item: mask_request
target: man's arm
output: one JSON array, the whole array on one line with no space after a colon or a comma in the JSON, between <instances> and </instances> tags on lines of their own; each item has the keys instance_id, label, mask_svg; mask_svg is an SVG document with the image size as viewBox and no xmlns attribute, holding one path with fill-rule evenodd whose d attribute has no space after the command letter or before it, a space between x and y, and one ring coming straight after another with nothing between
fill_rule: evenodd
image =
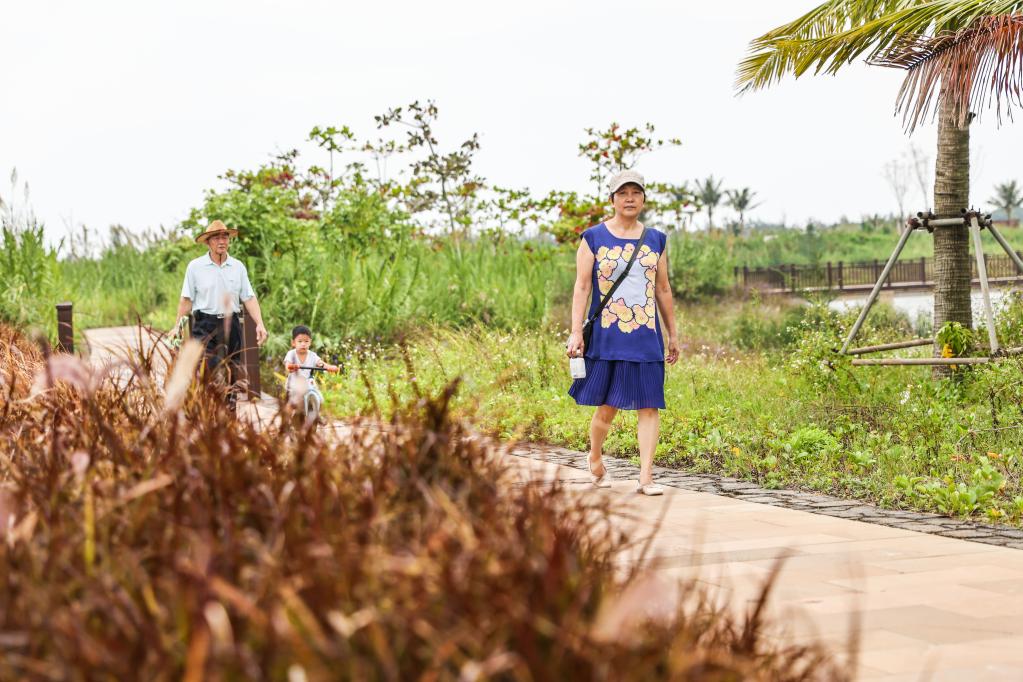
<instances>
[{"instance_id":1,"label":"man's arm","mask_svg":"<svg viewBox=\"0 0 1023 682\"><path fill-rule=\"evenodd\" d=\"M245 309L255 322L256 326L256 337L257 345L260 346L264 343L267 337L267 332L262 321L261 310L257 298L253 296L242 302Z\"/></svg>"},{"instance_id":2,"label":"man's arm","mask_svg":"<svg viewBox=\"0 0 1023 682\"><path fill-rule=\"evenodd\" d=\"M191 280L191 263L186 270L177 311L176 322L174 334L176 336L181 333L183 327L181 323L181 318L190 315L193 305L193 300L195 295L193 284Z\"/></svg>"},{"instance_id":3,"label":"man's arm","mask_svg":"<svg viewBox=\"0 0 1023 682\"><path fill-rule=\"evenodd\" d=\"M177 318L184 317L190 315L192 308L192 302L189 298L181 297L178 308L177 313Z\"/></svg>"}]
</instances>

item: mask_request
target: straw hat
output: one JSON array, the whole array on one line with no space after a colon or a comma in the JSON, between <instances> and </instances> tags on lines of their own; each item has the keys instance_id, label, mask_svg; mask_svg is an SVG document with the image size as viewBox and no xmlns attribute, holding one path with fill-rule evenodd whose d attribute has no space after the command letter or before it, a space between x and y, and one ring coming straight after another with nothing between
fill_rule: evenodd
<instances>
[{"instance_id":1,"label":"straw hat","mask_svg":"<svg viewBox=\"0 0 1023 682\"><path fill-rule=\"evenodd\" d=\"M238 229L228 228L221 220L213 220L207 227L205 231L196 237L196 242L205 244L209 238L215 235L225 233L232 237L238 236Z\"/></svg>"}]
</instances>

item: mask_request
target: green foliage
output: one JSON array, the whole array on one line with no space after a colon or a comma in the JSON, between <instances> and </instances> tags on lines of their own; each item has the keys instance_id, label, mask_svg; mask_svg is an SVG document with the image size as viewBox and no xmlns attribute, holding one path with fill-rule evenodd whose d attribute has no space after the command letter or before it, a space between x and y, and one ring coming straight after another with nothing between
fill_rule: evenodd
<instances>
[{"instance_id":1,"label":"green foliage","mask_svg":"<svg viewBox=\"0 0 1023 682\"><path fill-rule=\"evenodd\" d=\"M654 125L648 122L641 127L624 128L614 121L606 130L585 128L587 139L578 145L579 156L585 157L592 165L591 179L596 185L595 197L607 198L607 187L605 183L614 174L634 167L639 157L666 146L676 147L683 143L677 138L662 139L654 138Z\"/></svg>"},{"instance_id":2,"label":"green foliage","mask_svg":"<svg viewBox=\"0 0 1023 682\"><path fill-rule=\"evenodd\" d=\"M1000 342L1008 347L1016 347L1023 346L1023 292L1017 291L1006 291L997 312L995 328Z\"/></svg>"},{"instance_id":3,"label":"green foliage","mask_svg":"<svg viewBox=\"0 0 1023 682\"><path fill-rule=\"evenodd\" d=\"M1005 212L1007 220L1011 225L1013 212L1023 204L1023 189L1018 184L1016 180L995 185L995 195L987 201L988 203Z\"/></svg>"},{"instance_id":4,"label":"green foliage","mask_svg":"<svg viewBox=\"0 0 1023 682\"><path fill-rule=\"evenodd\" d=\"M952 357L964 357L974 348L975 342L974 331L958 322L948 322L936 333L936 340L946 351L945 355Z\"/></svg>"},{"instance_id":5,"label":"green foliage","mask_svg":"<svg viewBox=\"0 0 1023 682\"><path fill-rule=\"evenodd\" d=\"M452 234L459 230L467 232L473 222L475 207L484 184L483 178L475 175L472 169L473 157L480 147L476 132L452 151L442 152L435 132L438 110L435 102L429 101L424 105L416 101L406 106L394 108L375 118L379 129L400 125L407 130L406 142L399 147L403 151L413 153L421 151L422 155L411 163L411 180L404 185L394 186L395 192L408 207L410 213L442 212L446 219L446 226Z\"/></svg>"},{"instance_id":6,"label":"green foliage","mask_svg":"<svg viewBox=\"0 0 1023 682\"><path fill-rule=\"evenodd\" d=\"M1020 523L1023 512L1023 365L1018 359L982 366L959 379L934 381L925 367L850 367L848 358L835 353L857 312L833 312L823 301L814 305L777 308L755 300L730 303L704 301L679 310L684 354L678 366L668 369L658 460L665 465L739 476L770 487L797 486L880 503ZM457 403L458 409L477 418L496 435L537 439L585 450L592 409L577 407L566 392L569 382L561 335L544 329L499 331L469 327L457 332L439 327L409 338L402 352L385 347L370 354L353 354L347 365L349 373L332 381L326 405L340 415L372 409L366 382L378 398L394 391L400 399L413 395L410 377L420 389L442 385L450 376L463 376L467 392ZM741 351L730 345L737 320L754 315L758 306L773 323L773 335L787 334L788 341L772 340L770 347ZM866 320L859 339L866 345L904 337L906 320L882 306ZM625 412L618 416L607 443L607 453L632 457L636 452L635 416Z\"/></svg>"},{"instance_id":7,"label":"green foliage","mask_svg":"<svg viewBox=\"0 0 1023 682\"><path fill-rule=\"evenodd\" d=\"M735 284L734 275L725 265L728 261L728 245L724 240L715 236L701 236L683 232L672 232L670 236L667 250L670 270L670 278L673 289L680 298L696 298L724 293Z\"/></svg>"},{"instance_id":8,"label":"green foliage","mask_svg":"<svg viewBox=\"0 0 1023 682\"><path fill-rule=\"evenodd\" d=\"M5 217L2 226L2 237L0 257L0 320L27 327L42 327L55 332L55 323L50 324L53 313L53 303L47 304L44 297L46 293L53 291L58 274L56 252L46 246L42 225L33 221L26 225L11 224Z\"/></svg>"},{"instance_id":9,"label":"green foliage","mask_svg":"<svg viewBox=\"0 0 1023 682\"><path fill-rule=\"evenodd\" d=\"M712 174L706 178L696 182L696 197L703 209L707 212L708 218L708 229L713 228L713 211L725 197L725 193L722 189L723 180L719 179L716 180Z\"/></svg>"}]
</instances>

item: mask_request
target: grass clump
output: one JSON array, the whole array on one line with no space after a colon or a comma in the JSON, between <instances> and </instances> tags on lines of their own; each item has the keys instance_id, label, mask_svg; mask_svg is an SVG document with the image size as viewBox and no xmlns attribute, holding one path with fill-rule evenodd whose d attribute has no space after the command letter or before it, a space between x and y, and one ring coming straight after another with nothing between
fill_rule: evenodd
<instances>
[{"instance_id":1,"label":"grass clump","mask_svg":"<svg viewBox=\"0 0 1023 682\"><path fill-rule=\"evenodd\" d=\"M455 384L397 411L387 423L357 424L351 436L325 441L308 431L291 431L287 408L268 429L230 420L212 390L200 384L183 393L172 376L166 395L159 389L152 357L99 374L66 355L46 358L8 328L0 328L0 354L5 369L0 394L0 505L4 521L0 557L0 676L4 679L531 680L580 679L780 680L849 679L820 648L771 646L758 608L742 621L712 607L695 592L660 618L637 617L628 599L642 587L642 564L625 572L615 558L628 546L604 497L572 495L560 485L516 484L499 449L450 416Z\"/></svg>"}]
</instances>

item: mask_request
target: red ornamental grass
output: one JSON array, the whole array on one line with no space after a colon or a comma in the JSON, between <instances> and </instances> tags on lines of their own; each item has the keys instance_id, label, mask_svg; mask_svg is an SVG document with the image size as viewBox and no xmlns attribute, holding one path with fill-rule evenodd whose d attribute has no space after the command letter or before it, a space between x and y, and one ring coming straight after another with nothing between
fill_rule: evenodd
<instances>
[{"instance_id":1,"label":"red ornamental grass","mask_svg":"<svg viewBox=\"0 0 1023 682\"><path fill-rule=\"evenodd\" d=\"M199 384L168 408L147 357L134 362L131 374L87 392L60 381L32 398L33 375L45 371L44 358L13 331L0 328L0 356L6 361L0 418L0 535L0 679L371 680L649 680L848 680L820 647L777 647L764 640L759 610L742 622L716 609L689 585L679 606L645 614L654 588L640 569L624 575L614 558L628 547L603 496L574 495L559 485L525 484L510 474L500 449L448 415L455 384L435 398L421 399L386 424L356 424L351 436L328 442L307 431L292 429L288 407L268 429L230 419L213 389Z\"/></svg>"}]
</instances>

